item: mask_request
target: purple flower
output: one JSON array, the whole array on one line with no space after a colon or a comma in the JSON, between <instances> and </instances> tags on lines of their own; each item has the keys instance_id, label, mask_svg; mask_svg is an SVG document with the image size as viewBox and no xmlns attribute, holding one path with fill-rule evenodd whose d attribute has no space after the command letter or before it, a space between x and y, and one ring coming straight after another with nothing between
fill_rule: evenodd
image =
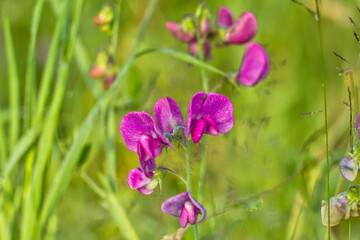
<instances>
[{"instance_id":1,"label":"purple flower","mask_svg":"<svg viewBox=\"0 0 360 240\"><path fill-rule=\"evenodd\" d=\"M140 160L145 161L158 156L161 152L163 147L166 146L174 148L169 142L156 127L153 119L148 113L144 112L131 112L126 114L122 120L120 126L120 131L123 138L127 147L132 151L138 153Z\"/></svg>"},{"instance_id":2,"label":"purple flower","mask_svg":"<svg viewBox=\"0 0 360 240\"><path fill-rule=\"evenodd\" d=\"M218 11L217 26L226 30L223 35L225 45L226 44L243 44L251 40L254 36L257 30L257 24L256 19L253 13L246 11L233 23L233 18L231 12L228 8L224 7L220 7Z\"/></svg>"},{"instance_id":3,"label":"purple flower","mask_svg":"<svg viewBox=\"0 0 360 240\"><path fill-rule=\"evenodd\" d=\"M197 40L191 41L193 42L188 43L188 50L191 55L195 57L199 57L199 48ZM203 44L203 51L205 59L211 59L211 48L210 41L206 39Z\"/></svg>"},{"instance_id":4,"label":"purple flower","mask_svg":"<svg viewBox=\"0 0 360 240\"><path fill-rule=\"evenodd\" d=\"M236 79L246 86L252 86L256 84L262 80L268 75L270 66L270 62L266 52L260 44L254 42L247 44L245 52L239 73L236 77Z\"/></svg>"},{"instance_id":5,"label":"purple flower","mask_svg":"<svg viewBox=\"0 0 360 240\"><path fill-rule=\"evenodd\" d=\"M217 135L220 133L224 134L230 131L234 125L233 110L233 106L230 100L226 97L220 94L215 93L211 93L197 92L192 98L189 105L188 115L186 123L185 136L188 137L191 132L193 142L196 143L199 141L204 133L213 135Z\"/></svg>"},{"instance_id":6,"label":"purple flower","mask_svg":"<svg viewBox=\"0 0 360 240\"><path fill-rule=\"evenodd\" d=\"M359 164L356 161L356 160L351 157L347 157L349 158L344 158L340 161L339 168L340 166L340 171L343 177L352 182L353 181L354 181L358 173L359 168Z\"/></svg>"},{"instance_id":7,"label":"purple flower","mask_svg":"<svg viewBox=\"0 0 360 240\"><path fill-rule=\"evenodd\" d=\"M156 121L157 126L160 131L164 133L168 133L173 134L175 128L180 126L185 127L182 115L177 104L172 98L168 97L165 98L162 98L157 101L154 107L154 117Z\"/></svg>"},{"instance_id":8,"label":"purple flower","mask_svg":"<svg viewBox=\"0 0 360 240\"><path fill-rule=\"evenodd\" d=\"M180 224L183 229L187 226L187 223L193 224L201 222L205 219L207 213L205 208L199 203L191 196L189 191L185 192L177 195L170 198L163 202L161 209L163 212L174 216L176 217L180 217ZM200 211L201 215L201 218L198 222L197 218ZM179 213L180 210L180 215Z\"/></svg>"},{"instance_id":9,"label":"purple flower","mask_svg":"<svg viewBox=\"0 0 360 240\"><path fill-rule=\"evenodd\" d=\"M174 37L183 42L188 43L196 39L196 35L194 31L187 31L183 29L182 25L175 22L167 22L166 25L167 28Z\"/></svg>"},{"instance_id":10,"label":"purple flower","mask_svg":"<svg viewBox=\"0 0 360 240\"><path fill-rule=\"evenodd\" d=\"M127 177L127 181L130 188L139 190L142 194L148 195L152 193L158 184L158 180L156 179L152 179L152 178L154 174L152 171L150 177L146 175L143 170L139 168L135 168L130 171Z\"/></svg>"},{"instance_id":11,"label":"purple flower","mask_svg":"<svg viewBox=\"0 0 360 240\"><path fill-rule=\"evenodd\" d=\"M360 121L359 123L360 119L360 114L358 114L355 119L354 122L354 127L355 127L358 138L360 139Z\"/></svg>"}]
</instances>

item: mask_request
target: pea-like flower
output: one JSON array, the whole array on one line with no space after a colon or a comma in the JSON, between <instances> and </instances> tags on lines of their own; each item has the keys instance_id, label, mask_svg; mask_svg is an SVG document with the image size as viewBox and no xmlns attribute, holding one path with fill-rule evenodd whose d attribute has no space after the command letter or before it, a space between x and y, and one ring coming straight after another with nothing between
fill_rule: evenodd
<instances>
[{"instance_id":1,"label":"pea-like flower","mask_svg":"<svg viewBox=\"0 0 360 240\"><path fill-rule=\"evenodd\" d=\"M177 39L183 42L188 43L196 39L196 36L195 27L191 17L185 17L180 24L175 22L170 21L166 23L166 26L170 33Z\"/></svg>"},{"instance_id":2,"label":"pea-like flower","mask_svg":"<svg viewBox=\"0 0 360 240\"><path fill-rule=\"evenodd\" d=\"M340 171L343 177L352 182L353 181L356 179L358 173L359 167L359 163L352 157L347 157L349 158L344 158L341 160L339 165Z\"/></svg>"},{"instance_id":3,"label":"pea-like flower","mask_svg":"<svg viewBox=\"0 0 360 240\"><path fill-rule=\"evenodd\" d=\"M196 39L188 44L188 52L194 57L198 58L199 56L199 45ZM203 44L203 51L205 59L211 59L211 46L210 41L206 39Z\"/></svg>"},{"instance_id":4,"label":"pea-like flower","mask_svg":"<svg viewBox=\"0 0 360 240\"><path fill-rule=\"evenodd\" d=\"M195 143L199 142L203 134L208 134L216 136L220 133L224 134L230 131L234 124L233 110L233 106L229 98L217 93L213 93L197 92L192 98L189 105L188 114L186 123L185 136L188 137L191 131L192 141Z\"/></svg>"},{"instance_id":5,"label":"pea-like flower","mask_svg":"<svg viewBox=\"0 0 360 240\"><path fill-rule=\"evenodd\" d=\"M185 192L177 195L170 198L163 202L161 209L163 212L180 218L180 224L183 229L187 226L187 223L193 224L201 222L205 219L207 213L205 208L192 197L189 191ZM197 220L199 212L201 215L201 219Z\"/></svg>"},{"instance_id":6,"label":"pea-like flower","mask_svg":"<svg viewBox=\"0 0 360 240\"><path fill-rule=\"evenodd\" d=\"M151 171L150 170L147 174L140 168L135 168L130 171L127 177L127 181L130 188L139 190L142 194L148 195L152 193L158 184L158 179L152 179L154 175L155 174ZM145 162L150 162L151 160L147 161ZM156 169L156 164L155 167Z\"/></svg>"},{"instance_id":7,"label":"pea-like flower","mask_svg":"<svg viewBox=\"0 0 360 240\"><path fill-rule=\"evenodd\" d=\"M231 12L228 8L224 7L220 7L218 11L217 24L219 31L220 38L222 39L225 44L243 44L249 41L253 38L256 33L257 29L257 24L256 19L253 13L246 11L234 22Z\"/></svg>"},{"instance_id":8,"label":"pea-like flower","mask_svg":"<svg viewBox=\"0 0 360 240\"><path fill-rule=\"evenodd\" d=\"M120 131L126 145L131 151L138 153L140 160L145 161L158 156L161 152L164 146L175 148L171 144L163 135L157 128L153 119L148 113L144 112L131 112L126 114L122 120L120 126Z\"/></svg>"},{"instance_id":9,"label":"pea-like flower","mask_svg":"<svg viewBox=\"0 0 360 240\"><path fill-rule=\"evenodd\" d=\"M339 194L331 198L330 199L330 226L334 226L339 224L343 220L349 219L351 215L353 217L358 217L360 208L359 203L359 191L360 185L351 185L347 191L339 193ZM322 225L328 226L328 206L326 201L322 201L321 210Z\"/></svg>"},{"instance_id":10,"label":"pea-like flower","mask_svg":"<svg viewBox=\"0 0 360 240\"><path fill-rule=\"evenodd\" d=\"M253 42L248 44L247 44L245 52L239 73L237 74L236 79L246 86L251 86L255 85L262 80L268 75L270 67L270 63L269 58L266 52L262 46L257 43Z\"/></svg>"}]
</instances>

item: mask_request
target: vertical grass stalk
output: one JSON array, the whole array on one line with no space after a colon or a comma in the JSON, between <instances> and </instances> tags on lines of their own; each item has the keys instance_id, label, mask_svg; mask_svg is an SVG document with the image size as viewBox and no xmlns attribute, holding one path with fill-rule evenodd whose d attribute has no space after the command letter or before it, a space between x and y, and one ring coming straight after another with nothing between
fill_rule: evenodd
<instances>
[{"instance_id":1,"label":"vertical grass stalk","mask_svg":"<svg viewBox=\"0 0 360 240\"><path fill-rule=\"evenodd\" d=\"M35 83L35 51L37 36L38 31L44 3L44 0L37 0L34 8L31 22L30 33L30 40L27 58L26 72L25 81L25 104L24 125L24 129L28 129L31 124L32 115L33 111L33 100L35 96L35 90L36 92Z\"/></svg>"},{"instance_id":2,"label":"vertical grass stalk","mask_svg":"<svg viewBox=\"0 0 360 240\"><path fill-rule=\"evenodd\" d=\"M326 160L326 165L327 165L326 169L327 195L327 199L328 205L327 203L328 209L327 207L328 217L328 225L327 229L328 239L330 240L331 238L330 215L330 168L329 157L328 136L328 123L327 94L327 83L325 73L325 65L324 50L322 34L321 19L321 14L320 9L319 0L315 0L316 6L316 15L315 15L318 27L319 39L321 58L321 67L322 83L323 91L324 113L325 129Z\"/></svg>"},{"instance_id":3,"label":"vertical grass stalk","mask_svg":"<svg viewBox=\"0 0 360 240\"><path fill-rule=\"evenodd\" d=\"M31 239L34 237L33 233L37 234L37 230L41 229L41 225L36 224L37 214L39 209L43 186L43 178L46 164L50 154L59 118L60 109L62 105L67 85L69 69L70 64L79 24L84 2L84 0L78 0L75 5L74 10L73 21L70 28L70 33L67 45L64 49L64 53L60 62L59 73L58 73L56 89L50 108L49 113L46 119L40 139L33 173L30 186L29 196L25 204L22 222L21 239Z\"/></svg>"}]
</instances>

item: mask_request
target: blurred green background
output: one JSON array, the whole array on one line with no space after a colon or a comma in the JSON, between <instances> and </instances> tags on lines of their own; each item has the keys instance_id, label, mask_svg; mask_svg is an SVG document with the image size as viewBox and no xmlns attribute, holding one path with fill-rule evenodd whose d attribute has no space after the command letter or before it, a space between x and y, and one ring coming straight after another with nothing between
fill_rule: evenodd
<instances>
[{"instance_id":1,"label":"blurred green background","mask_svg":"<svg viewBox=\"0 0 360 240\"><path fill-rule=\"evenodd\" d=\"M229 134L208 137L208 161L206 179L205 200L202 204L207 208L209 217L201 225L202 239L324 239L326 228L321 223L320 213L321 201L326 199L326 165L324 112L301 116L305 112L324 111L319 36L317 23L312 15L298 5L289 0L216 1L207 0L214 22L219 6L228 6L236 17L246 10L252 11L258 19L258 31L254 40L264 45L271 59L270 76L255 87L242 88L238 91L226 84L219 92L229 97L234 105L235 126ZM185 119L190 98L202 88L199 69L163 53L152 53L135 60L126 76L127 85L118 91L112 100L115 105L131 100L130 92L149 83L149 91L143 94L144 101L140 104L129 104L115 111L116 120L112 130L115 134L117 167L117 183L120 199L140 239L160 239L164 236L173 234L179 228L178 219L160 212L160 206L164 200L187 189L174 176L168 175L165 180L162 192L157 189L149 197L127 187L126 176L130 170L138 166L137 155L126 148L119 132L120 120L129 111L145 111L151 114L155 102L160 98L168 96L177 101ZM350 79L350 74L339 75L337 69L350 67L332 54L333 50L348 60L357 84L359 80L357 72L359 47L352 33L357 29L349 22L348 15L360 26L360 17L355 1L323 0L321 5L325 64L325 75L327 82L330 164L331 162L331 195L347 190L349 183L341 177L338 167L339 162L349 152L349 108L343 101L349 102L347 90ZM103 201L84 182L76 171L68 188L55 211L55 239L124 239L108 211L102 207ZM87 86L92 81L99 90L103 84L98 80L84 79L75 60L76 50L70 71L70 78L48 167L49 171L44 180L46 185L50 184L54 173L59 167L82 122L96 102L96 98ZM174 38L165 27L166 21L180 21L184 14L195 10L198 1L160 0L139 49L165 47L187 52L187 46ZM9 1L8 7L20 79L21 97L23 103L25 69L33 1L25 0ZM142 0L126 1L122 2L118 44L115 60L120 67L128 58L148 1ZM104 1L86 1L79 28L79 37L89 58L89 70L96 56L97 48L105 47L110 38L104 34L92 23L92 19L102 7ZM36 47L36 79L39 84L56 19L50 1L46 1L44 7ZM82 168L98 183L99 174L104 172L104 130L99 117L87 142L92 145L90 153ZM212 47L213 59L209 63L226 72L238 71L245 46L230 46L221 48ZM0 35L0 103L6 127L9 121L8 100L8 77L3 35ZM177 151L167 150L157 159L157 163L177 171L185 176L185 164L184 151L177 147ZM263 202L262 208L251 213L235 202L259 194ZM192 145L192 167L194 184L198 181L201 145ZM348 234L348 219L332 229L334 239L345 239ZM355 217L352 221L352 239L359 239L359 220ZM214 86L221 78L209 71L210 86ZM309 8L315 9L314 1L303 1ZM185 239L193 239L190 230ZM193 189L197 193L197 183Z\"/></svg>"}]
</instances>

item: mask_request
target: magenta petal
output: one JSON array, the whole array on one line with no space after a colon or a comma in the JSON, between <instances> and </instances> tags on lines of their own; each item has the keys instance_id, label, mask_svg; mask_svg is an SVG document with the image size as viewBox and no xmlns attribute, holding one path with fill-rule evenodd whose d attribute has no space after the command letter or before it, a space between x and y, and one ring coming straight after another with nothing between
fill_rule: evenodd
<instances>
[{"instance_id":1,"label":"magenta petal","mask_svg":"<svg viewBox=\"0 0 360 240\"><path fill-rule=\"evenodd\" d=\"M184 206L184 210L185 208L188 214L188 220L190 224L195 224L197 220L198 213L198 209L190 202L185 202Z\"/></svg>"},{"instance_id":2,"label":"magenta petal","mask_svg":"<svg viewBox=\"0 0 360 240\"><path fill-rule=\"evenodd\" d=\"M195 39L196 37L194 33L188 32L184 32L180 24L179 24L175 22L167 22L166 25L167 28L174 37L183 42L185 42L187 43Z\"/></svg>"},{"instance_id":3,"label":"magenta petal","mask_svg":"<svg viewBox=\"0 0 360 240\"><path fill-rule=\"evenodd\" d=\"M358 114L355 119L354 123L354 127L355 127L358 138L360 138L360 114Z\"/></svg>"},{"instance_id":4,"label":"magenta petal","mask_svg":"<svg viewBox=\"0 0 360 240\"><path fill-rule=\"evenodd\" d=\"M186 208L183 208L181 211L180 217L179 221L180 219L180 224L182 228L185 228L187 226L188 220L188 213Z\"/></svg>"},{"instance_id":5,"label":"magenta petal","mask_svg":"<svg viewBox=\"0 0 360 240\"><path fill-rule=\"evenodd\" d=\"M266 52L260 44L256 43L249 43L246 48L239 74L238 74L237 78L240 82L246 86L252 86L256 84L267 76L269 72L269 59Z\"/></svg>"},{"instance_id":6,"label":"magenta petal","mask_svg":"<svg viewBox=\"0 0 360 240\"><path fill-rule=\"evenodd\" d=\"M201 116L202 114L203 102L205 94L204 92L197 92L192 98L189 105L188 114L186 122L185 136L188 137L190 133L191 128Z\"/></svg>"},{"instance_id":7,"label":"magenta petal","mask_svg":"<svg viewBox=\"0 0 360 240\"><path fill-rule=\"evenodd\" d=\"M150 158L149 160L145 161L139 159L140 166L146 177L150 178L154 177L152 176L154 175L153 170L157 168L157 166L154 158Z\"/></svg>"},{"instance_id":8,"label":"magenta petal","mask_svg":"<svg viewBox=\"0 0 360 240\"><path fill-rule=\"evenodd\" d=\"M205 99L203 109L203 116L214 128L217 127L218 132L223 134L229 132L232 128L234 126L233 107L232 103L231 103L230 99L220 94L214 93L208 93ZM216 131L210 128L209 131Z\"/></svg>"},{"instance_id":9,"label":"magenta petal","mask_svg":"<svg viewBox=\"0 0 360 240\"><path fill-rule=\"evenodd\" d=\"M352 182L353 181L356 179L358 173L359 167L358 163L353 158L349 157L350 158L346 158L342 159L339 165L340 171L343 177Z\"/></svg>"},{"instance_id":10,"label":"magenta petal","mask_svg":"<svg viewBox=\"0 0 360 240\"><path fill-rule=\"evenodd\" d=\"M257 23L254 14L248 11L245 11L226 32L225 36L227 40L227 43L234 44L243 44L251 40L255 34L257 30Z\"/></svg>"},{"instance_id":11,"label":"magenta petal","mask_svg":"<svg viewBox=\"0 0 360 240\"><path fill-rule=\"evenodd\" d=\"M140 138L139 144L142 150L146 152L151 158L154 158L158 156L161 152L163 146L159 141L145 135ZM139 155L140 157L140 152ZM143 160L145 159L140 159ZM147 158L146 160L148 160Z\"/></svg>"},{"instance_id":12,"label":"magenta petal","mask_svg":"<svg viewBox=\"0 0 360 240\"><path fill-rule=\"evenodd\" d=\"M228 8L224 7L219 7L218 11L218 15L217 18L216 23L218 27L222 27L226 28L230 27L233 23L233 19L231 11Z\"/></svg>"},{"instance_id":13,"label":"magenta petal","mask_svg":"<svg viewBox=\"0 0 360 240\"><path fill-rule=\"evenodd\" d=\"M200 222L204 220L207 214L206 210L202 205L192 198L189 191L185 192L177 195L170 198L163 202L162 207L161 205L161 210L165 213L172 215L176 217L180 217L179 213L180 209L181 211L185 208L186 201L192 205L196 208L197 212L196 213L200 211L202 215L201 219L196 222ZM191 220L193 223L194 216L197 218L197 214L195 215L195 211L193 211L193 216L191 216ZM185 216L183 216L182 220L180 219L181 221L185 221ZM186 211L187 216L190 213Z\"/></svg>"},{"instance_id":14,"label":"magenta petal","mask_svg":"<svg viewBox=\"0 0 360 240\"><path fill-rule=\"evenodd\" d=\"M153 189L150 190L145 187L140 187L142 188L138 188L138 191L145 195L148 195L150 194L155 190Z\"/></svg>"},{"instance_id":15,"label":"magenta petal","mask_svg":"<svg viewBox=\"0 0 360 240\"><path fill-rule=\"evenodd\" d=\"M202 137L202 136L204 132L207 127L208 123L202 118L198 119L195 124L191 129L192 142L193 141L195 143L199 142Z\"/></svg>"},{"instance_id":16,"label":"magenta petal","mask_svg":"<svg viewBox=\"0 0 360 240\"><path fill-rule=\"evenodd\" d=\"M172 98L168 97L164 98L162 98L157 101L154 107L154 115L156 122L157 125L160 131L164 133L168 133L172 134L173 133L173 129L178 126L185 126L184 123L182 115L179 109L178 105Z\"/></svg>"},{"instance_id":17,"label":"magenta petal","mask_svg":"<svg viewBox=\"0 0 360 240\"><path fill-rule=\"evenodd\" d=\"M219 131L215 121L212 118L205 115L203 115L202 118L203 119L208 123L206 128L205 133L208 134L216 136L219 134Z\"/></svg>"},{"instance_id":18,"label":"magenta petal","mask_svg":"<svg viewBox=\"0 0 360 240\"><path fill-rule=\"evenodd\" d=\"M140 168L135 168L130 171L127 177L127 181L130 188L135 189L137 189L145 186L151 182L151 178L147 178L143 172Z\"/></svg>"},{"instance_id":19,"label":"magenta petal","mask_svg":"<svg viewBox=\"0 0 360 240\"><path fill-rule=\"evenodd\" d=\"M138 147L138 143L143 135L147 135L151 136L155 134L154 121L152 117L148 113L144 112L130 112L124 116L122 120L120 125L120 129L121 135L126 145L131 151L136 152Z\"/></svg>"}]
</instances>

